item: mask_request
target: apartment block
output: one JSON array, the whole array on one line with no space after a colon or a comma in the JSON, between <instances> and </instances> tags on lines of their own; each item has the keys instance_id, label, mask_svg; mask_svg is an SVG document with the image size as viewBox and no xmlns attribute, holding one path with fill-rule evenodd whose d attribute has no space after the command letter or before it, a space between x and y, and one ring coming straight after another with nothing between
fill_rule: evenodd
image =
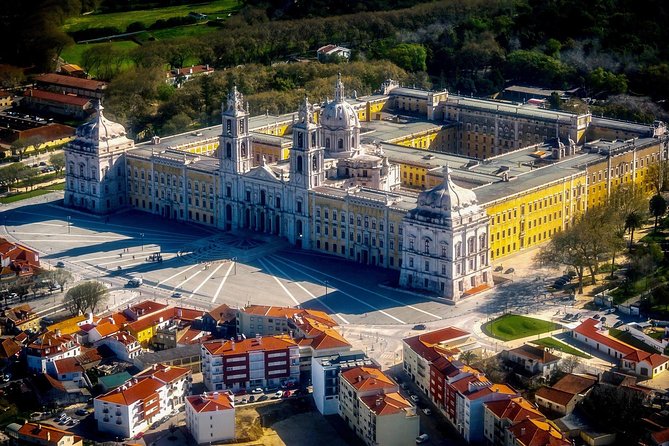
<instances>
[{"instance_id":1,"label":"apartment block","mask_svg":"<svg viewBox=\"0 0 669 446\"><path fill-rule=\"evenodd\" d=\"M234 397L230 394L226 392L213 392L190 396L186 398L186 424L189 431L198 444L210 444L213 442L235 440L235 418Z\"/></svg>"}]
</instances>

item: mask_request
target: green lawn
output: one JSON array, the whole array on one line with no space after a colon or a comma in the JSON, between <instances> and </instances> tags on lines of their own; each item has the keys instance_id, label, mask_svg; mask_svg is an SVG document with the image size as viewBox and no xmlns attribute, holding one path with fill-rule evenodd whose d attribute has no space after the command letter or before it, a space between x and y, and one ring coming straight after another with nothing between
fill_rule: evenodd
<instances>
[{"instance_id":1,"label":"green lawn","mask_svg":"<svg viewBox=\"0 0 669 446\"><path fill-rule=\"evenodd\" d=\"M106 44L108 43L91 43L89 44L77 44L67 47L62 51L61 56L66 62L75 64L82 65L82 58L84 51L92 47ZM139 45L133 41L125 40L111 41L111 43L115 48L128 52ZM127 68L133 64L129 59L123 62L123 68Z\"/></svg>"},{"instance_id":2,"label":"green lawn","mask_svg":"<svg viewBox=\"0 0 669 446\"><path fill-rule=\"evenodd\" d=\"M632 336L629 332L611 328L609 330L609 335L638 349L651 353L661 353L657 351L657 350L638 339Z\"/></svg>"},{"instance_id":3,"label":"green lawn","mask_svg":"<svg viewBox=\"0 0 669 446\"><path fill-rule=\"evenodd\" d=\"M218 16L227 16L228 13L238 8L240 2L237 0L216 0L197 4L191 4L144 10L127 11L101 14L91 14L78 16L67 19L63 28L67 32L77 31L91 28L116 27L124 31L128 24L135 22L141 22L148 26L160 19L166 19L174 17L182 17L186 16L191 12L197 12L207 14L214 19Z\"/></svg>"},{"instance_id":4,"label":"green lawn","mask_svg":"<svg viewBox=\"0 0 669 446\"><path fill-rule=\"evenodd\" d=\"M507 314L483 325L483 330L491 336L506 341L508 341L548 332L554 330L558 329L562 326L558 324L537 319L519 315Z\"/></svg>"},{"instance_id":5,"label":"green lawn","mask_svg":"<svg viewBox=\"0 0 669 446\"><path fill-rule=\"evenodd\" d=\"M198 25L190 25L152 31L147 31L146 34L153 37L158 40L166 40L181 37L195 37L210 33L221 29L217 27L209 26L203 24Z\"/></svg>"},{"instance_id":6,"label":"green lawn","mask_svg":"<svg viewBox=\"0 0 669 446\"><path fill-rule=\"evenodd\" d=\"M35 189L35 190L22 193L15 194L0 198L0 203L7 204L22 200L39 196L47 194L57 190L64 190L64 183L59 183L47 187L43 189Z\"/></svg>"},{"instance_id":7,"label":"green lawn","mask_svg":"<svg viewBox=\"0 0 669 446\"><path fill-rule=\"evenodd\" d=\"M534 341L529 341L533 344L541 346L558 350L565 353L581 357L590 360L591 356L579 350L578 350L563 342L551 337L547 337Z\"/></svg>"}]
</instances>

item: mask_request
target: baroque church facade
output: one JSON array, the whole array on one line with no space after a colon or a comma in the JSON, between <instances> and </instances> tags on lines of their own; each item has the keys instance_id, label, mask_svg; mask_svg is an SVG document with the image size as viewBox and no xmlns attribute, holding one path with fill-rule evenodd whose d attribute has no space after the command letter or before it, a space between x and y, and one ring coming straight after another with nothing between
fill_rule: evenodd
<instances>
[{"instance_id":1,"label":"baroque church facade","mask_svg":"<svg viewBox=\"0 0 669 446\"><path fill-rule=\"evenodd\" d=\"M324 250L350 260L400 270L400 286L436 294L455 302L470 291L492 287L492 281L487 244L488 216L478 205L474 192L455 185L447 172L442 184L421 193L418 197L401 193L400 166L391 163L378 146L361 144L359 115L345 99L344 85L338 77L333 101L329 100L318 110L305 98L292 125L292 144L288 160L269 163L263 157L260 163L254 163L253 139L250 130L248 107L235 87L230 93L222 110L222 130L214 157L170 148L157 151L148 146L135 146L121 125L106 119L99 104L96 117L76 130L76 138L65 148L66 166L65 205L105 215L128 208L156 214L168 219L204 224L226 231L246 230L279 236L298 248ZM321 244L322 233L335 237L333 242ZM330 208L321 206L324 199L330 200Z\"/></svg>"}]
</instances>

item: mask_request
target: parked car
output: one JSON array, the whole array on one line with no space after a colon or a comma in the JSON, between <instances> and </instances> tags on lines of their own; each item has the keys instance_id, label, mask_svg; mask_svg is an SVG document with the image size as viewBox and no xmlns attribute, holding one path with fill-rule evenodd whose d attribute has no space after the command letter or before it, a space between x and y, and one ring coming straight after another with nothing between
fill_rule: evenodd
<instances>
[{"instance_id":1,"label":"parked car","mask_svg":"<svg viewBox=\"0 0 669 446\"><path fill-rule=\"evenodd\" d=\"M64 262L60 261L58 261L55 266L55 267L60 268L64 268L65 266Z\"/></svg>"},{"instance_id":2,"label":"parked car","mask_svg":"<svg viewBox=\"0 0 669 446\"><path fill-rule=\"evenodd\" d=\"M251 391L252 394L259 394L263 393L263 389L261 388L256 388Z\"/></svg>"},{"instance_id":3,"label":"parked car","mask_svg":"<svg viewBox=\"0 0 669 446\"><path fill-rule=\"evenodd\" d=\"M269 399L270 398L266 395L260 395L257 400L259 402L264 401Z\"/></svg>"},{"instance_id":4,"label":"parked car","mask_svg":"<svg viewBox=\"0 0 669 446\"><path fill-rule=\"evenodd\" d=\"M606 317L601 317L600 321L602 324L606 323Z\"/></svg>"},{"instance_id":5,"label":"parked car","mask_svg":"<svg viewBox=\"0 0 669 446\"><path fill-rule=\"evenodd\" d=\"M180 292L174 292L172 295L173 298L180 298L182 297L182 293Z\"/></svg>"},{"instance_id":6,"label":"parked car","mask_svg":"<svg viewBox=\"0 0 669 446\"><path fill-rule=\"evenodd\" d=\"M425 330L427 328L425 324L418 324L413 326L413 330Z\"/></svg>"},{"instance_id":7,"label":"parked car","mask_svg":"<svg viewBox=\"0 0 669 446\"><path fill-rule=\"evenodd\" d=\"M417 437L416 438L416 444L421 444L426 442L430 439L429 438L428 434L422 434Z\"/></svg>"},{"instance_id":8,"label":"parked car","mask_svg":"<svg viewBox=\"0 0 669 446\"><path fill-rule=\"evenodd\" d=\"M403 390L406 390L407 388L407 384L405 383L401 383L400 386Z\"/></svg>"},{"instance_id":9,"label":"parked car","mask_svg":"<svg viewBox=\"0 0 669 446\"><path fill-rule=\"evenodd\" d=\"M600 315L599 314L595 314L593 317L593 319L597 319L596 320L600 319Z\"/></svg>"},{"instance_id":10,"label":"parked car","mask_svg":"<svg viewBox=\"0 0 669 446\"><path fill-rule=\"evenodd\" d=\"M248 400L249 403L252 403L256 401L256 399L255 395L251 395Z\"/></svg>"},{"instance_id":11,"label":"parked car","mask_svg":"<svg viewBox=\"0 0 669 446\"><path fill-rule=\"evenodd\" d=\"M617 328L624 324L623 321L616 321L618 322L614 323L613 328Z\"/></svg>"},{"instance_id":12,"label":"parked car","mask_svg":"<svg viewBox=\"0 0 669 446\"><path fill-rule=\"evenodd\" d=\"M510 274L515 272L515 269L513 268L509 268L503 273L506 274Z\"/></svg>"},{"instance_id":13,"label":"parked car","mask_svg":"<svg viewBox=\"0 0 669 446\"><path fill-rule=\"evenodd\" d=\"M281 391L276 391L272 397L274 399L278 399L282 397L283 396L283 392Z\"/></svg>"},{"instance_id":14,"label":"parked car","mask_svg":"<svg viewBox=\"0 0 669 446\"><path fill-rule=\"evenodd\" d=\"M46 162L42 161L40 163L39 161L39 166L46 166L47 164Z\"/></svg>"},{"instance_id":15,"label":"parked car","mask_svg":"<svg viewBox=\"0 0 669 446\"><path fill-rule=\"evenodd\" d=\"M283 398L287 398L291 396L293 392L289 390L285 390L287 391L284 391L282 396Z\"/></svg>"},{"instance_id":16,"label":"parked car","mask_svg":"<svg viewBox=\"0 0 669 446\"><path fill-rule=\"evenodd\" d=\"M88 415L88 411L86 409L80 408L75 411L75 414L80 416L84 416Z\"/></svg>"},{"instance_id":17,"label":"parked car","mask_svg":"<svg viewBox=\"0 0 669 446\"><path fill-rule=\"evenodd\" d=\"M497 273L504 270L504 267L500 265L501 266L496 266L495 268L495 272Z\"/></svg>"},{"instance_id":18,"label":"parked car","mask_svg":"<svg viewBox=\"0 0 669 446\"><path fill-rule=\"evenodd\" d=\"M419 401L419 397L418 396L414 394L415 395L411 395L410 398L413 402L417 402Z\"/></svg>"},{"instance_id":19,"label":"parked car","mask_svg":"<svg viewBox=\"0 0 669 446\"><path fill-rule=\"evenodd\" d=\"M422 409L425 415L431 415L431 409L426 407L427 408Z\"/></svg>"}]
</instances>

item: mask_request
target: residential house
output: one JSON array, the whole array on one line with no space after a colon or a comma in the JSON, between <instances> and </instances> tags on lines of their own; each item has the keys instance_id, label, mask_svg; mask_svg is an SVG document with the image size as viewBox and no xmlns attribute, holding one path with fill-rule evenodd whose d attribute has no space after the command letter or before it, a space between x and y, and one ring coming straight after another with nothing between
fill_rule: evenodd
<instances>
[{"instance_id":1,"label":"residential house","mask_svg":"<svg viewBox=\"0 0 669 446\"><path fill-rule=\"evenodd\" d=\"M223 304L205 313L200 322L194 322L193 327L199 329L213 333L218 337L227 338L236 334L236 318L237 310L230 308L227 304Z\"/></svg>"},{"instance_id":2,"label":"residential house","mask_svg":"<svg viewBox=\"0 0 669 446\"><path fill-rule=\"evenodd\" d=\"M40 318L34 312L32 308L29 304L23 304L3 311L2 321L6 330L9 332L21 332L31 330L37 332L40 328Z\"/></svg>"},{"instance_id":3,"label":"residential house","mask_svg":"<svg viewBox=\"0 0 669 446\"><path fill-rule=\"evenodd\" d=\"M659 431L651 433L651 437L652 445L655 446L669 446L669 428L666 428Z\"/></svg>"},{"instance_id":4,"label":"residential house","mask_svg":"<svg viewBox=\"0 0 669 446\"><path fill-rule=\"evenodd\" d=\"M339 414L353 431L369 446L404 446L413 443L415 438L419 435L419 418L413 405L399 394L399 387L394 381L378 369L369 367L356 367L341 372L339 394Z\"/></svg>"},{"instance_id":5,"label":"residential house","mask_svg":"<svg viewBox=\"0 0 669 446\"><path fill-rule=\"evenodd\" d=\"M197 444L210 444L214 442L230 441L235 439L235 416L234 397L230 393L224 392L213 392L200 395L187 396L186 401L186 425L188 430L195 440Z\"/></svg>"},{"instance_id":6,"label":"residential house","mask_svg":"<svg viewBox=\"0 0 669 446\"><path fill-rule=\"evenodd\" d=\"M57 332L47 332L41 335L26 347L26 359L29 370L40 373L46 373L47 369L47 363L55 361L62 358L75 357L80 354L81 348L71 335L67 335Z\"/></svg>"},{"instance_id":7,"label":"residential house","mask_svg":"<svg viewBox=\"0 0 669 446\"><path fill-rule=\"evenodd\" d=\"M351 345L335 328L338 324L327 313L316 310L256 305L252 305L237 311L237 334L249 337L257 335L262 336L280 334L289 334L297 342L300 352L300 372L310 373L312 358L331 355L342 352L350 351Z\"/></svg>"},{"instance_id":8,"label":"residential house","mask_svg":"<svg viewBox=\"0 0 669 446\"><path fill-rule=\"evenodd\" d=\"M33 390L37 395L39 401L43 406L54 407L59 407L88 401L91 395L88 389L80 386L79 382L69 381L61 381L45 373L40 373L32 376L29 381L33 388Z\"/></svg>"},{"instance_id":9,"label":"residential house","mask_svg":"<svg viewBox=\"0 0 669 446\"><path fill-rule=\"evenodd\" d=\"M560 432L548 422L536 419L527 419L517 423L509 428L509 433L512 443L506 443L510 446L572 446L572 443Z\"/></svg>"},{"instance_id":10,"label":"residential house","mask_svg":"<svg viewBox=\"0 0 669 446\"><path fill-rule=\"evenodd\" d=\"M349 61L351 54L351 50L348 48L332 44L328 44L317 49L317 59L321 62L331 62L342 60Z\"/></svg>"},{"instance_id":11,"label":"residential house","mask_svg":"<svg viewBox=\"0 0 669 446\"><path fill-rule=\"evenodd\" d=\"M19 244L0 238L0 280L3 281L13 280L19 277L30 277L40 268L39 255L37 252Z\"/></svg>"},{"instance_id":12,"label":"residential house","mask_svg":"<svg viewBox=\"0 0 669 446\"><path fill-rule=\"evenodd\" d=\"M552 413L558 414L563 416L572 413L577 403L584 399L597 382L598 378L594 376L588 375L567 374L551 387L547 386L540 388L535 395L535 401L538 406L547 410Z\"/></svg>"},{"instance_id":13,"label":"residential house","mask_svg":"<svg viewBox=\"0 0 669 446\"><path fill-rule=\"evenodd\" d=\"M171 70L166 73L166 83L179 88L185 83L197 77L210 75L215 72L214 68L208 65L193 65L190 67L184 67Z\"/></svg>"},{"instance_id":14,"label":"residential house","mask_svg":"<svg viewBox=\"0 0 669 446\"><path fill-rule=\"evenodd\" d=\"M81 78L53 73L48 73L34 78L37 88L51 91L59 93L72 94L83 97L94 99L102 99L107 85L107 83L101 81Z\"/></svg>"},{"instance_id":15,"label":"residential house","mask_svg":"<svg viewBox=\"0 0 669 446\"><path fill-rule=\"evenodd\" d=\"M607 355L619 360L622 369L644 377L653 378L658 374L663 372L669 368L669 357L658 354L653 354L640 350L609 335L607 330L602 327L601 321L590 318L584 321L578 326L572 330L572 336L577 340L598 351L604 352Z\"/></svg>"},{"instance_id":16,"label":"residential house","mask_svg":"<svg viewBox=\"0 0 669 446\"><path fill-rule=\"evenodd\" d=\"M340 372L356 367L381 368L378 364L367 356L364 352L357 350L346 352L312 359L311 376L311 381L313 389L312 394L316 407L322 415L330 415L338 413Z\"/></svg>"},{"instance_id":17,"label":"residential house","mask_svg":"<svg viewBox=\"0 0 669 446\"><path fill-rule=\"evenodd\" d=\"M216 391L230 389L234 391L258 387L274 387L289 381L298 382L300 377L299 368L299 346L288 336L280 335L233 340L216 340L201 344L201 355L203 380L207 390Z\"/></svg>"},{"instance_id":18,"label":"residential house","mask_svg":"<svg viewBox=\"0 0 669 446\"><path fill-rule=\"evenodd\" d=\"M457 357L459 353L480 348L477 342L473 340L469 332L455 327L447 327L441 329L418 335L403 340L403 367L405 372L409 377L425 394L429 394L430 386L430 363L436 360L441 356Z\"/></svg>"},{"instance_id":19,"label":"residential house","mask_svg":"<svg viewBox=\"0 0 669 446\"><path fill-rule=\"evenodd\" d=\"M73 381L81 387L85 387L88 383L83 368L79 363L75 357L68 357L49 362L47 364L47 373L54 378L60 381Z\"/></svg>"},{"instance_id":20,"label":"residential house","mask_svg":"<svg viewBox=\"0 0 669 446\"><path fill-rule=\"evenodd\" d=\"M530 419L545 420L545 418L533 404L521 397L484 403L484 435L487 446L506 446L511 444L508 428L516 423L526 419Z\"/></svg>"},{"instance_id":21,"label":"residential house","mask_svg":"<svg viewBox=\"0 0 669 446\"><path fill-rule=\"evenodd\" d=\"M97 342L96 345L105 345L111 350L118 359L123 361L132 362L135 357L139 356L142 352L140 344L132 335L125 331L113 334L106 337Z\"/></svg>"},{"instance_id":22,"label":"residential house","mask_svg":"<svg viewBox=\"0 0 669 446\"><path fill-rule=\"evenodd\" d=\"M36 423L27 422L18 429L17 438L19 444L33 444L45 446L83 446L83 439L80 437L68 431L56 428L52 426Z\"/></svg>"},{"instance_id":23,"label":"residential house","mask_svg":"<svg viewBox=\"0 0 669 446\"><path fill-rule=\"evenodd\" d=\"M76 334L80 329L80 325L86 321L86 316L78 315L79 316L74 316L61 321L54 324L48 325L46 328L47 331L52 331L54 332L58 330L63 334L72 335Z\"/></svg>"},{"instance_id":24,"label":"residential house","mask_svg":"<svg viewBox=\"0 0 669 446\"><path fill-rule=\"evenodd\" d=\"M179 367L158 365L142 372L119 387L94 399L94 411L99 431L126 438L132 437L145 430L154 422L169 414L176 413L183 404L190 387L190 369Z\"/></svg>"},{"instance_id":25,"label":"residential house","mask_svg":"<svg viewBox=\"0 0 669 446\"><path fill-rule=\"evenodd\" d=\"M532 375L540 374L545 377L550 375L556 368L561 358L549 352L546 348L534 346L527 344L516 348L504 351L503 356L510 362L518 365L526 372Z\"/></svg>"},{"instance_id":26,"label":"residential house","mask_svg":"<svg viewBox=\"0 0 669 446\"><path fill-rule=\"evenodd\" d=\"M9 360L18 358L21 351L22 347L15 339L11 338L4 338L0 344L0 361L4 362Z\"/></svg>"}]
</instances>

